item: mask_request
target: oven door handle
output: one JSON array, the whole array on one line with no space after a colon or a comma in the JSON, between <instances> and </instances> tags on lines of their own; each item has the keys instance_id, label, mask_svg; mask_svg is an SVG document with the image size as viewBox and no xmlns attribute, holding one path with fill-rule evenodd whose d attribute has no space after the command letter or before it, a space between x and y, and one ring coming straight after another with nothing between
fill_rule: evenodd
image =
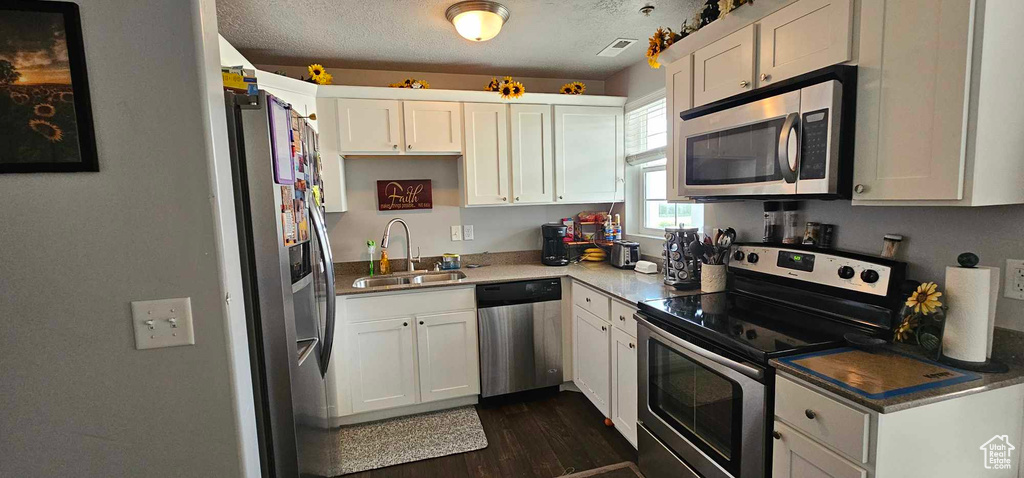
<instances>
[{"instance_id":1,"label":"oven door handle","mask_svg":"<svg viewBox=\"0 0 1024 478\"><path fill-rule=\"evenodd\" d=\"M799 113L789 113L786 118L780 132L777 155L777 160L782 176L786 182L791 184L797 182L797 172L799 165L800 142L799 129ZM795 133L796 137L796 147L793 153L793 157L790 157L789 144L790 140Z\"/></svg>"},{"instance_id":2,"label":"oven door handle","mask_svg":"<svg viewBox=\"0 0 1024 478\"><path fill-rule=\"evenodd\" d=\"M638 314L633 317L640 323L656 334L660 338L668 341L677 346L706 359L739 372L746 376L756 380L761 380L764 375L763 371L745 364L720 356L681 339L666 333L661 333L661 329Z\"/></svg>"}]
</instances>

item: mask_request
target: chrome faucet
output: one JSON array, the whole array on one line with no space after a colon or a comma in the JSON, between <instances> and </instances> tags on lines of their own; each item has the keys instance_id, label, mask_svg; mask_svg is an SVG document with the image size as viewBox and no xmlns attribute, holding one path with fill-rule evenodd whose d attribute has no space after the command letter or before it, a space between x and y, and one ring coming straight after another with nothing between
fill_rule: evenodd
<instances>
[{"instance_id":1,"label":"chrome faucet","mask_svg":"<svg viewBox=\"0 0 1024 478\"><path fill-rule=\"evenodd\" d=\"M385 229L383 237L381 241L381 247L384 248L388 247L392 225L399 222L405 230L407 242L407 271L414 272L415 270L414 262L420 262L419 249L417 247L417 256L412 255L411 234L409 228L406 222L400 218L395 218L388 223Z\"/></svg>"}]
</instances>

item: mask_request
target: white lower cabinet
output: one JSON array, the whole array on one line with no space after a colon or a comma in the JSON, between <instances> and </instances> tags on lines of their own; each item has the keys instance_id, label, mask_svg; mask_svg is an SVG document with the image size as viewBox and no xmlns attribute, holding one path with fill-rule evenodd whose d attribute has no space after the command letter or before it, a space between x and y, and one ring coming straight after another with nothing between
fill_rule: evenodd
<instances>
[{"instance_id":1,"label":"white lower cabinet","mask_svg":"<svg viewBox=\"0 0 1024 478\"><path fill-rule=\"evenodd\" d=\"M574 352L574 383L607 418L610 414L610 324L578 306L573 306Z\"/></svg>"},{"instance_id":2,"label":"white lower cabinet","mask_svg":"<svg viewBox=\"0 0 1024 478\"><path fill-rule=\"evenodd\" d=\"M476 311L461 311L456 312L417 316L417 345L421 401L425 402L478 394L479 390L479 371Z\"/></svg>"},{"instance_id":3,"label":"white lower cabinet","mask_svg":"<svg viewBox=\"0 0 1024 478\"><path fill-rule=\"evenodd\" d=\"M412 317L399 318L353 324L349 326L349 338L348 345L354 359L349 365L351 381L352 407L354 413L383 409L412 404L417 401L415 376L416 368L412 321Z\"/></svg>"},{"instance_id":4,"label":"white lower cabinet","mask_svg":"<svg viewBox=\"0 0 1024 478\"><path fill-rule=\"evenodd\" d=\"M615 427L633 446L637 447L637 347L636 338L617 328L613 328L611 353L612 379L611 417Z\"/></svg>"},{"instance_id":5,"label":"white lower cabinet","mask_svg":"<svg viewBox=\"0 0 1024 478\"><path fill-rule=\"evenodd\" d=\"M403 415L403 408L409 408L408 413L423 412L428 403L450 400L461 403L478 395L480 390L475 289L470 287L339 297L334 353L326 378L329 390L328 403L332 420L357 415L342 421L352 423L367 419L379 419L381 414ZM444 408L445 402L433 405Z\"/></svg>"},{"instance_id":6,"label":"white lower cabinet","mask_svg":"<svg viewBox=\"0 0 1024 478\"><path fill-rule=\"evenodd\" d=\"M782 423L776 420L774 424L776 437L773 446L773 461L772 478L865 478L869 475L866 470L857 466Z\"/></svg>"}]
</instances>

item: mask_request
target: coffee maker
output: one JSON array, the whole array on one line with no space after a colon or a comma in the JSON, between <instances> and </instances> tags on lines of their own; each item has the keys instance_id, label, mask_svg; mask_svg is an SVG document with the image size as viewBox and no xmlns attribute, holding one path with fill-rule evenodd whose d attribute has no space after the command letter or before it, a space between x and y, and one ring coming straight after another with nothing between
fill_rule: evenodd
<instances>
[{"instance_id":1,"label":"coffee maker","mask_svg":"<svg viewBox=\"0 0 1024 478\"><path fill-rule=\"evenodd\" d=\"M541 226L543 239L542 256L542 263L546 265L555 266L566 266L569 262L569 248L565 241L567 233L567 226L557 223L545 224Z\"/></svg>"}]
</instances>

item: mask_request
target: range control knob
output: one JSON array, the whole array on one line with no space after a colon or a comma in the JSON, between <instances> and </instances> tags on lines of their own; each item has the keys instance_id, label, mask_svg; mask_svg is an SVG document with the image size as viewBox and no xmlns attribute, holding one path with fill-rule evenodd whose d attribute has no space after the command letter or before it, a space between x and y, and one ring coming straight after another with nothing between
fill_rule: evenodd
<instances>
[{"instance_id":1,"label":"range control knob","mask_svg":"<svg viewBox=\"0 0 1024 478\"><path fill-rule=\"evenodd\" d=\"M757 253L751 253L747 254L747 261L750 263L757 263L759 258Z\"/></svg>"},{"instance_id":2,"label":"range control knob","mask_svg":"<svg viewBox=\"0 0 1024 478\"><path fill-rule=\"evenodd\" d=\"M745 255L746 254L742 251L738 250L733 254L733 259L737 261L741 261L744 259Z\"/></svg>"},{"instance_id":3,"label":"range control knob","mask_svg":"<svg viewBox=\"0 0 1024 478\"><path fill-rule=\"evenodd\" d=\"M860 275L861 279L866 283L874 283L879 280L879 276L878 272L871 269L867 269L862 271Z\"/></svg>"},{"instance_id":4,"label":"range control knob","mask_svg":"<svg viewBox=\"0 0 1024 478\"><path fill-rule=\"evenodd\" d=\"M852 279L855 275L855 271L852 267L848 266L843 266L838 269L838 274L840 278L845 279Z\"/></svg>"}]
</instances>

